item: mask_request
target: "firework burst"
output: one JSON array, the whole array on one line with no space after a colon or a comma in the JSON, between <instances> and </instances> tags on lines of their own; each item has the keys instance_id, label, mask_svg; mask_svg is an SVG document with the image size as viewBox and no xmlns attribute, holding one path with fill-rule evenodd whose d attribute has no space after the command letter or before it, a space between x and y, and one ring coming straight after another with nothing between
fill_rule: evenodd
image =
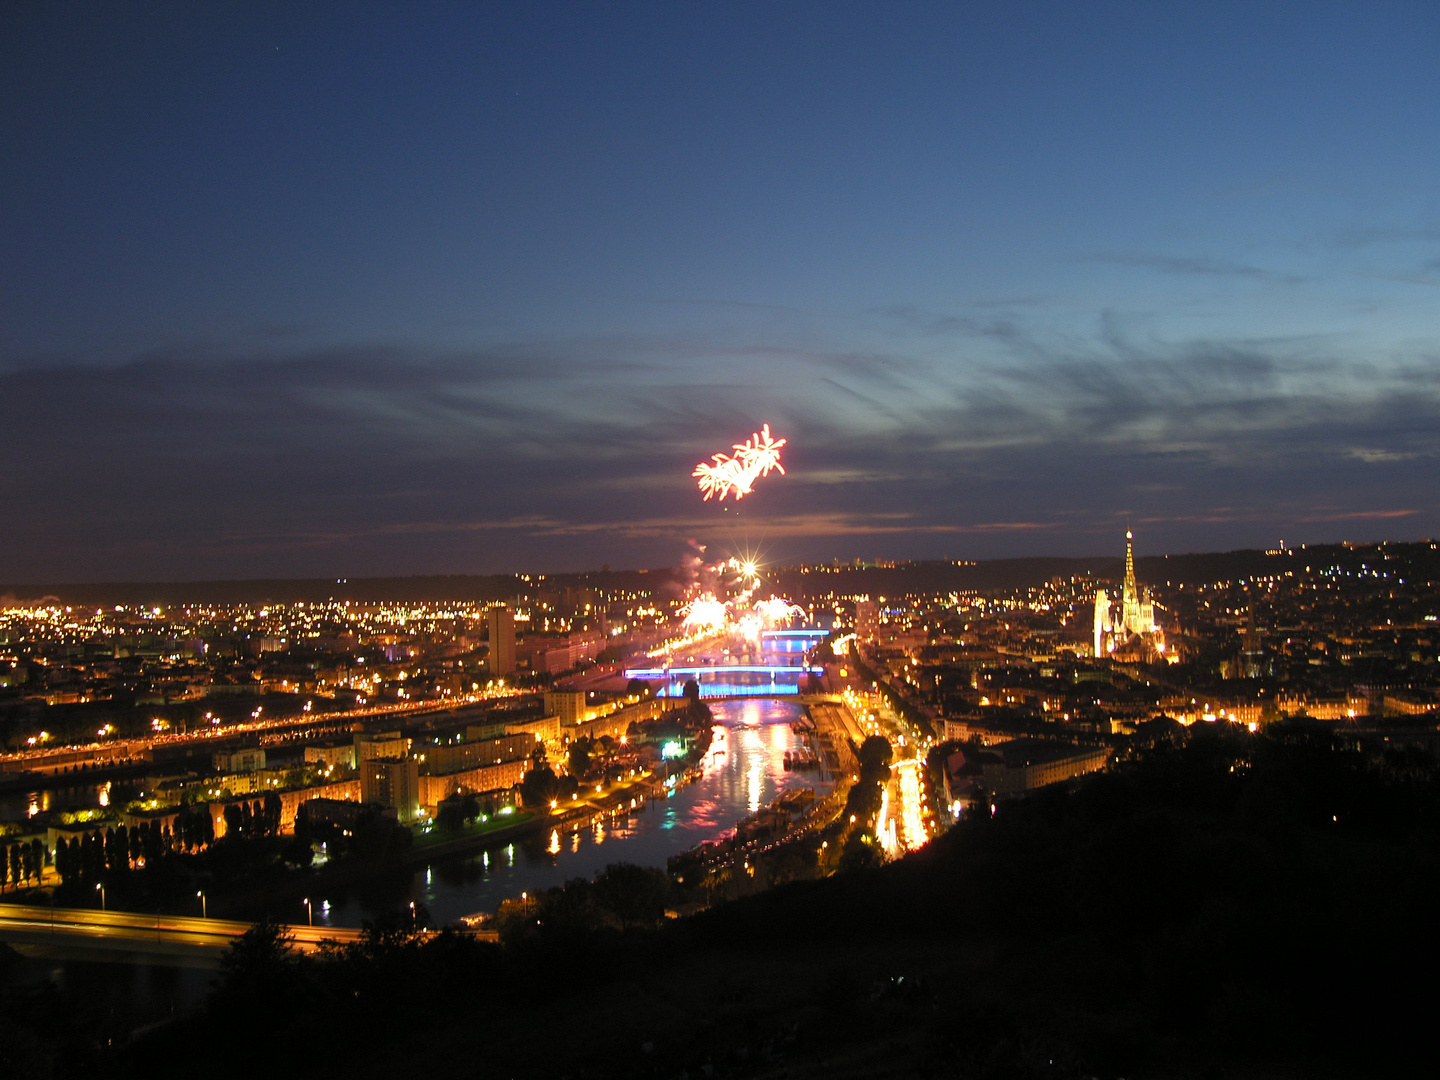
<instances>
[{"instance_id":1,"label":"firework burst","mask_svg":"<svg viewBox=\"0 0 1440 1080\"><path fill-rule=\"evenodd\" d=\"M706 502L714 495L722 502L727 495L733 495L737 501L752 492L755 481L770 474L772 469L784 475L785 471L780 459L780 450L787 442L785 438L773 439L767 423L747 441L732 446L733 456L722 453L712 455L711 462L698 463L692 473Z\"/></svg>"}]
</instances>

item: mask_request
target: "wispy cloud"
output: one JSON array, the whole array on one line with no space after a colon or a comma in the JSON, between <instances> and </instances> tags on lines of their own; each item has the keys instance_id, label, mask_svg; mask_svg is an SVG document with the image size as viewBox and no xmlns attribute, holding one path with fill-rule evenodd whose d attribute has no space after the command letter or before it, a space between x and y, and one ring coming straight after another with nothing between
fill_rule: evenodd
<instances>
[{"instance_id":1,"label":"wispy cloud","mask_svg":"<svg viewBox=\"0 0 1440 1080\"><path fill-rule=\"evenodd\" d=\"M1229 260L1190 256L1172 256L1136 253L1109 253L1089 256L1086 261L1154 270L1161 273L1210 277L1232 277L1262 280L1304 280L1297 278L1286 278L1255 266Z\"/></svg>"},{"instance_id":2,"label":"wispy cloud","mask_svg":"<svg viewBox=\"0 0 1440 1080\"><path fill-rule=\"evenodd\" d=\"M169 350L119 365L35 364L0 376L0 498L10 511L0 524L11 579L21 563L80 559L95 535L107 536L107 556L204 577L210 566L267 566L286 551L307 553L285 565L352 570L354 561L420 560L419 569L655 561L681 539L749 525L793 553L828 550L847 538L891 538L898 550L1007 551L1063 548L1066 535L1106 534L1121 511L1163 532L1351 520L1429 520L1408 495L1440 450L1440 367L1431 351L1358 356L1338 337L1163 339L1123 313L1100 314L1085 334L1038 329L1017 314L1003 336L976 331L912 349L913 335L865 348L633 336L539 340L466 351L374 346L249 357ZM765 421L790 438L786 477L739 507L700 506L688 474L694 463ZM911 311L912 329L942 322Z\"/></svg>"}]
</instances>

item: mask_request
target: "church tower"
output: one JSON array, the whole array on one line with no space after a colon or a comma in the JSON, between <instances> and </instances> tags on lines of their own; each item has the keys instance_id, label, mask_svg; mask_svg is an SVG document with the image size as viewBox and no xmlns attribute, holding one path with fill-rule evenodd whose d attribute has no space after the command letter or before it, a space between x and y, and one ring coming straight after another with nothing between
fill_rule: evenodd
<instances>
[{"instance_id":1,"label":"church tower","mask_svg":"<svg viewBox=\"0 0 1440 1080\"><path fill-rule=\"evenodd\" d=\"M1142 623L1141 602L1142 598L1136 581L1133 556L1133 533L1127 529L1126 543L1125 575L1122 594L1122 624L1127 631L1137 632L1150 628Z\"/></svg>"}]
</instances>

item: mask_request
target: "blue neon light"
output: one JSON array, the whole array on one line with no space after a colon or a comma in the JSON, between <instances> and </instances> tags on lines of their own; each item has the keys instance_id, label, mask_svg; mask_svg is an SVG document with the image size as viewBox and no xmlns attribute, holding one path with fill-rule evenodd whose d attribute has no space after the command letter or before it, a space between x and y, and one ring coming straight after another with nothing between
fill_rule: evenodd
<instances>
[{"instance_id":1,"label":"blue neon light","mask_svg":"<svg viewBox=\"0 0 1440 1080\"><path fill-rule=\"evenodd\" d=\"M658 668L626 669L626 678L653 679L707 676L722 678L734 674L759 674L773 677L778 675L823 674L825 669L820 666L790 665L717 665L705 666Z\"/></svg>"}]
</instances>

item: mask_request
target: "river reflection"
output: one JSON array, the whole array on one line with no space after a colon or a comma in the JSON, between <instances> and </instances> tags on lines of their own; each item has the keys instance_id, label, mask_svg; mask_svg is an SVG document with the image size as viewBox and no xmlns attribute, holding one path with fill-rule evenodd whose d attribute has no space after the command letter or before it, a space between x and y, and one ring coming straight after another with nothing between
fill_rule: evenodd
<instances>
[{"instance_id":1,"label":"river reflection","mask_svg":"<svg viewBox=\"0 0 1440 1080\"><path fill-rule=\"evenodd\" d=\"M383 911L407 908L411 901L424 905L438 924L481 911L493 911L503 899L558 886L573 878L592 878L608 864L624 861L662 868L670 856L728 831L742 818L768 804L780 791L807 786L828 789L815 772L786 772L784 754L802 745L789 726L804 710L794 701L758 699L710 703L717 725L699 777L667 799L654 801L630 816L597 822L576 832L553 830L530 837L524 842L474 854L444 857L418 872L384 876L328 898L325 907L316 907L316 923L353 926Z\"/></svg>"},{"instance_id":2,"label":"river reflection","mask_svg":"<svg viewBox=\"0 0 1440 1080\"><path fill-rule=\"evenodd\" d=\"M120 781L108 781L31 790L15 789L0 793L0 822L22 822L41 813L98 809L124 805L138 796L140 784L134 780Z\"/></svg>"}]
</instances>

